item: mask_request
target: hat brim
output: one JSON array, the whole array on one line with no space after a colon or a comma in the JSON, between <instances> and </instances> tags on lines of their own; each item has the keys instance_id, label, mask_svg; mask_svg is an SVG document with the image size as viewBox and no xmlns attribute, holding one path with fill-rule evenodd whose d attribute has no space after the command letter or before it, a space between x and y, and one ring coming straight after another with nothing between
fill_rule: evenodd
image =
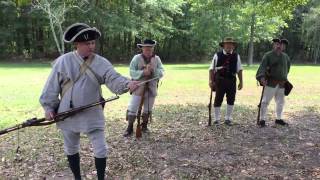
<instances>
[{"instance_id":1,"label":"hat brim","mask_svg":"<svg viewBox=\"0 0 320 180\"><path fill-rule=\"evenodd\" d=\"M64 38L64 42L69 43L71 43L75 41L75 39L83 33L91 31L91 32L96 33L96 37L95 35L96 38L94 40L99 38L101 37L101 33L97 28L93 27L92 28L88 27L89 28L86 28L80 31L76 34L69 40L68 40Z\"/></svg>"},{"instance_id":2,"label":"hat brim","mask_svg":"<svg viewBox=\"0 0 320 180\"><path fill-rule=\"evenodd\" d=\"M138 49L139 48L146 47L154 47L157 45L155 44L137 44Z\"/></svg>"},{"instance_id":3,"label":"hat brim","mask_svg":"<svg viewBox=\"0 0 320 180\"><path fill-rule=\"evenodd\" d=\"M233 41L223 41L225 42L220 42L219 44L222 48L225 43L230 43L234 45L235 46L237 46L237 42Z\"/></svg>"},{"instance_id":4,"label":"hat brim","mask_svg":"<svg viewBox=\"0 0 320 180\"><path fill-rule=\"evenodd\" d=\"M275 38L273 40L272 38L272 43L281 43L281 39Z\"/></svg>"},{"instance_id":5,"label":"hat brim","mask_svg":"<svg viewBox=\"0 0 320 180\"><path fill-rule=\"evenodd\" d=\"M289 45L289 44L288 40L281 40L281 44Z\"/></svg>"},{"instance_id":6,"label":"hat brim","mask_svg":"<svg viewBox=\"0 0 320 180\"><path fill-rule=\"evenodd\" d=\"M64 32L63 37L64 42L70 42L72 38L71 36L73 36L72 31L74 31L74 28L79 27L81 26L86 28L90 28L90 26L84 23L75 23L73 24L68 27L67 28Z\"/></svg>"}]
</instances>

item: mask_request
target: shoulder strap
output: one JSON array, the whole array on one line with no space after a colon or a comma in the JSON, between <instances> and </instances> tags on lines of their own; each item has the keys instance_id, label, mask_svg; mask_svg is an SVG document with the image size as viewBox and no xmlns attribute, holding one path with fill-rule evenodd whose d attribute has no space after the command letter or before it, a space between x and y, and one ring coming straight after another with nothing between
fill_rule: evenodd
<instances>
[{"instance_id":1,"label":"shoulder strap","mask_svg":"<svg viewBox=\"0 0 320 180\"><path fill-rule=\"evenodd\" d=\"M84 73L86 73L92 80L92 81L96 83L96 85L100 87L99 89L100 93L101 97L102 96L102 92L98 77L97 77L95 73L90 66L90 65L93 61L95 57L95 55L91 56L89 56L89 58L85 61L81 58L77 52L74 52L77 58L76 59L77 61L80 65L81 66L80 71L81 73L81 69L84 68Z\"/></svg>"},{"instance_id":2,"label":"shoulder strap","mask_svg":"<svg viewBox=\"0 0 320 180\"><path fill-rule=\"evenodd\" d=\"M61 98L62 97L63 97L68 90L76 83L85 72L87 70L87 66L85 62L83 63L82 63L80 68L80 72L76 79L74 81L70 80L70 79L62 84Z\"/></svg>"},{"instance_id":3,"label":"shoulder strap","mask_svg":"<svg viewBox=\"0 0 320 180\"><path fill-rule=\"evenodd\" d=\"M74 51L74 55L76 56L76 59L80 66L80 72L76 79L74 81L70 80L62 84L62 89L61 96L63 97L66 92L78 81L83 74L87 73L89 77L94 81L92 82L96 82L97 85L100 86L100 84L97 78L90 67L90 65L92 62L94 58L95 57L90 57L89 59L85 61L75 52ZM100 94L102 93L101 90L102 91L100 87Z\"/></svg>"}]
</instances>

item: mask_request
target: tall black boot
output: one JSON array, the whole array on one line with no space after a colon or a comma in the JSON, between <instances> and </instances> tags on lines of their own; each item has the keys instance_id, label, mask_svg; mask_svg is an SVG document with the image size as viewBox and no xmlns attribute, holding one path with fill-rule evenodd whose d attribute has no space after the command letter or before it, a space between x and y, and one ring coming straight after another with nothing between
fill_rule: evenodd
<instances>
[{"instance_id":1,"label":"tall black boot","mask_svg":"<svg viewBox=\"0 0 320 180\"><path fill-rule=\"evenodd\" d=\"M77 153L73 155L68 155L67 158L68 158L69 166L74 176L75 180L81 180L80 165L80 158L79 153Z\"/></svg>"},{"instance_id":2,"label":"tall black boot","mask_svg":"<svg viewBox=\"0 0 320 180\"><path fill-rule=\"evenodd\" d=\"M128 122L128 126L126 132L125 130L124 137L126 137L131 136L133 133L133 125L136 118L136 116L132 115L127 115Z\"/></svg>"},{"instance_id":3,"label":"tall black boot","mask_svg":"<svg viewBox=\"0 0 320 180\"><path fill-rule=\"evenodd\" d=\"M104 180L105 175L106 163L106 158L96 158L95 156L95 165L96 167L98 180Z\"/></svg>"},{"instance_id":4,"label":"tall black boot","mask_svg":"<svg viewBox=\"0 0 320 180\"><path fill-rule=\"evenodd\" d=\"M143 113L142 115L142 119L143 121L141 125L142 125L142 132L148 132L149 131L147 126L148 124L149 118L151 113Z\"/></svg>"}]
</instances>

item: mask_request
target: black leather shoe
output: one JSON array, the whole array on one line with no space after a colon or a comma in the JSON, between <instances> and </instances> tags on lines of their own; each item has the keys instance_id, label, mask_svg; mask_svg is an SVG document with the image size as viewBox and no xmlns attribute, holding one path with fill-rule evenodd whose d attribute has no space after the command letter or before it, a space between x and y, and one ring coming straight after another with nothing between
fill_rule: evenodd
<instances>
[{"instance_id":1,"label":"black leather shoe","mask_svg":"<svg viewBox=\"0 0 320 180\"><path fill-rule=\"evenodd\" d=\"M275 122L275 124L278 124L284 126L288 126L288 123L287 123L281 119L276 119Z\"/></svg>"},{"instance_id":2,"label":"black leather shoe","mask_svg":"<svg viewBox=\"0 0 320 180\"><path fill-rule=\"evenodd\" d=\"M228 126L232 126L232 124L231 120L226 120L225 119L224 124Z\"/></svg>"},{"instance_id":3,"label":"black leather shoe","mask_svg":"<svg viewBox=\"0 0 320 180\"><path fill-rule=\"evenodd\" d=\"M266 126L265 121L266 120L260 120L258 125L261 127L265 127Z\"/></svg>"}]
</instances>

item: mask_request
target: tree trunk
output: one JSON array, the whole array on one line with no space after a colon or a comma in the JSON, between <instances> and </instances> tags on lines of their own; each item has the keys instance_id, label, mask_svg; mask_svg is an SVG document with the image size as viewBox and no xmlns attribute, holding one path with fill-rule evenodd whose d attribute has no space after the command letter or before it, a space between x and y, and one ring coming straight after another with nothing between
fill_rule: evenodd
<instances>
[{"instance_id":1,"label":"tree trunk","mask_svg":"<svg viewBox=\"0 0 320 180\"><path fill-rule=\"evenodd\" d=\"M56 46L60 55L64 54L63 53L63 52L60 46L60 38L58 39L55 31L53 19L52 15L50 11L50 6L48 10L48 12L50 24L50 28L55 42L56 44Z\"/></svg>"},{"instance_id":2,"label":"tree trunk","mask_svg":"<svg viewBox=\"0 0 320 180\"><path fill-rule=\"evenodd\" d=\"M251 17L251 21L250 36L249 46L248 59L248 66L252 65L253 63L254 46L254 42L255 28L255 16L256 16L254 12Z\"/></svg>"},{"instance_id":3,"label":"tree trunk","mask_svg":"<svg viewBox=\"0 0 320 180\"><path fill-rule=\"evenodd\" d=\"M60 41L61 45L60 43L61 47L60 45L61 49L61 54L64 54L65 50L64 42L63 35L64 34L63 31L62 26L62 22L61 22L56 25L58 25L59 35L58 33Z\"/></svg>"},{"instance_id":4,"label":"tree trunk","mask_svg":"<svg viewBox=\"0 0 320 180\"><path fill-rule=\"evenodd\" d=\"M127 45L128 53L128 57L132 56L133 52L132 54L133 51L132 46L133 48L132 40L132 36L133 38L132 32L128 32L128 40Z\"/></svg>"}]
</instances>

